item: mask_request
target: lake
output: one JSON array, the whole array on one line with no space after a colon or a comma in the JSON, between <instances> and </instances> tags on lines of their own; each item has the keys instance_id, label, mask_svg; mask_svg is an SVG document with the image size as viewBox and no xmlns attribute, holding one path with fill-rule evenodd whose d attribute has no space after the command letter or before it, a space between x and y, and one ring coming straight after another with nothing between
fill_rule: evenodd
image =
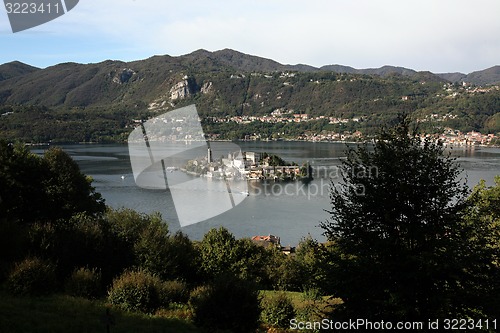
<instances>
[{"instance_id":1,"label":"lake","mask_svg":"<svg viewBox=\"0 0 500 333\"><path fill-rule=\"evenodd\" d=\"M306 185L299 181L282 183L255 181L248 181L248 197L233 209L203 222L181 228L177 216L172 199L166 190L148 190L136 186L132 172L127 145L112 144L108 145L65 145L61 147L75 159L84 173L93 177L96 190L102 194L108 205L115 208L126 207L145 213L160 212L169 225L170 230L174 232L180 230L193 239L201 239L208 230L214 227L224 226L238 238L272 234L281 238L282 245L296 245L301 239L309 234L320 241L325 241L318 223L328 219L329 200L330 176L334 183L339 181L337 169L345 155L346 144L341 143L324 143L275 141L277 142L243 142L237 143L243 151L266 152L278 155L287 161L301 164L307 161L317 170L324 170L312 182ZM454 147L451 151L464 170L468 185L472 187L484 178L488 185L494 185L494 176L500 174L500 148L470 147ZM44 149L39 147L32 150L37 153L42 153ZM193 209L196 209L196 202L193 202Z\"/></svg>"}]
</instances>

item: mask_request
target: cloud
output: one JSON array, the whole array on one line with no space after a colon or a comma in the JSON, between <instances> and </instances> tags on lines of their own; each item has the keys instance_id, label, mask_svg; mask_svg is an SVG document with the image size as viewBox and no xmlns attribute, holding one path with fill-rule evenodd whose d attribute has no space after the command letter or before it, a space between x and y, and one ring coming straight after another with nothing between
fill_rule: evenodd
<instances>
[{"instance_id":1,"label":"cloud","mask_svg":"<svg viewBox=\"0 0 500 333\"><path fill-rule=\"evenodd\" d=\"M103 48L109 40L109 49L101 51L107 55L116 50L115 58L128 60L132 57L146 57L156 54L180 55L202 48L212 50L231 48L244 52L274 59L284 63L305 63L317 66L336 63L359 67L376 67L388 64L410 67L420 70L445 71L470 71L487 67L497 64L499 57L498 49L500 44L500 21L497 17L500 10L500 2L496 0L444 0L398 1L394 0L318 1L274 0L210 1L192 0L189 4L176 1L144 0L83 0L68 14L40 28L85 41L93 39ZM131 50L126 54L119 54L119 49Z\"/></svg>"}]
</instances>

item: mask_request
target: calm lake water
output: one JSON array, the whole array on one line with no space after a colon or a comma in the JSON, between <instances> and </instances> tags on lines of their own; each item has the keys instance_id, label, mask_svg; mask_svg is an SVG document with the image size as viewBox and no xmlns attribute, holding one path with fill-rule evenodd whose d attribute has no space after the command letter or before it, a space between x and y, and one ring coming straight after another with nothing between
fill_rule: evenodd
<instances>
[{"instance_id":1,"label":"calm lake water","mask_svg":"<svg viewBox=\"0 0 500 333\"><path fill-rule=\"evenodd\" d=\"M336 166L340 165L346 148L345 144L337 143L286 142L242 142L238 144L243 151L266 152L276 154L290 162L302 163L308 161L317 169L324 170L308 185L298 182L283 183L252 181L248 183L249 196L240 204L225 213L199 223L181 228L170 195L165 190L149 190L140 188L134 183L127 145L65 145L61 147L77 161L83 173L93 176L93 184L106 200L107 205L115 208L126 207L145 213L160 212L169 225L171 231L181 230L193 239L200 239L210 228L223 226L230 230L236 237L247 237L272 234L281 237L282 245L296 245L301 239L309 234L318 240L323 241L322 231L318 226L320 222L328 219L329 199L330 182L328 177L333 177L333 182L339 182ZM468 185L472 187L484 178L488 185L494 185L494 176L500 174L500 148L490 148L476 147L468 148L454 147L452 152L464 170ZM43 148L36 148L33 152L42 153ZM193 201L193 210L197 204Z\"/></svg>"}]
</instances>

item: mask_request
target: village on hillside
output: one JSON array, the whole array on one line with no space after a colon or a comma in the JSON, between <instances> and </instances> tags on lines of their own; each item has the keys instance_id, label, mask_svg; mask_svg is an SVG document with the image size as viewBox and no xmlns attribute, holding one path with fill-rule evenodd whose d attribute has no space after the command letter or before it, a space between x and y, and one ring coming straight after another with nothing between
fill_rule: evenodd
<instances>
[{"instance_id":1,"label":"village on hillside","mask_svg":"<svg viewBox=\"0 0 500 333\"><path fill-rule=\"evenodd\" d=\"M337 124L360 123L366 120L362 117L346 118L319 116L311 116L307 114L295 113L288 110L279 109L274 111L269 115L259 116L236 116L220 118L211 116L210 121L217 123L226 123L233 122L239 124L247 124L255 122L268 123L272 124L279 123L301 123L315 121L326 121L330 124ZM422 137L431 137L441 141L446 145L472 146L477 145L500 145L500 136L493 134L485 134L475 131L471 131L464 133L450 127L442 127L442 134L423 134ZM352 131L330 131L324 130L320 132L308 131L288 140L319 142L336 142L340 141L357 142L368 139L360 130ZM416 120L418 123L435 122L437 123L456 118L456 115L446 114L447 115L430 114ZM254 133L245 137L245 141L250 141L267 140L259 133ZM208 135L209 139L214 140L218 140L218 136Z\"/></svg>"},{"instance_id":2,"label":"village on hillside","mask_svg":"<svg viewBox=\"0 0 500 333\"><path fill-rule=\"evenodd\" d=\"M428 138L441 141L444 145L467 146L494 146L500 144L500 137L494 134L485 134L474 131L464 133L458 130L453 129L446 126L441 134L421 134L421 139ZM349 132L348 130L343 132L333 132L311 133L306 133L296 138L299 140L317 142L329 142L346 141L357 142L362 141L365 139L361 131Z\"/></svg>"}]
</instances>

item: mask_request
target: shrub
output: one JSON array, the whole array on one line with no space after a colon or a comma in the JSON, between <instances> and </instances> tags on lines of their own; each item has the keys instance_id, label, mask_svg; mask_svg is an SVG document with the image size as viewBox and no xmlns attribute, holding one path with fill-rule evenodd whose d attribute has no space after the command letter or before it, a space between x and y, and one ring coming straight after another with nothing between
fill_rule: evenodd
<instances>
[{"instance_id":1,"label":"shrub","mask_svg":"<svg viewBox=\"0 0 500 333\"><path fill-rule=\"evenodd\" d=\"M35 257L33 258L28 258L16 264L9 276L7 282L7 287L12 293L20 295L39 295L48 294L54 291L56 287L56 283L55 266L49 262Z\"/></svg>"},{"instance_id":2,"label":"shrub","mask_svg":"<svg viewBox=\"0 0 500 333\"><path fill-rule=\"evenodd\" d=\"M237 332L252 332L257 328L260 314L260 307L258 293L252 284L232 276L222 275L214 281L205 286L196 288L191 294L189 302L193 313L193 320L196 325L211 330L229 330Z\"/></svg>"},{"instance_id":3,"label":"shrub","mask_svg":"<svg viewBox=\"0 0 500 333\"><path fill-rule=\"evenodd\" d=\"M0 283L5 281L14 263L24 258L27 252L27 228L15 221L11 221L2 217L0 219L0 254L1 252L0 261Z\"/></svg>"},{"instance_id":4,"label":"shrub","mask_svg":"<svg viewBox=\"0 0 500 333\"><path fill-rule=\"evenodd\" d=\"M67 281L65 287L66 292L70 295L80 297L84 297L90 299L96 298L100 295L101 291L101 273L96 268L92 269L82 267L78 269L74 270L72 274Z\"/></svg>"},{"instance_id":5,"label":"shrub","mask_svg":"<svg viewBox=\"0 0 500 333\"><path fill-rule=\"evenodd\" d=\"M170 281L166 281L161 284L160 288L159 293L161 304L166 306L172 303L187 303L189 299L189 290L187 285L183 282L175 280Z\"/></svg>"},{"instance_id":6,"label":"shrub","mask_svg":"<svg viewBox=\"0 0 500 333\"><path fill-rule=\"evenodd\" d=\"M187 304L172 303L167 307L163 307L157 310L153 315L164 318L170 318L178 320L182 320L192 322L192 312L190 308Z\"/></svg>"},{"instance_id":7,"label":"shrub","mask_svg":"<svg viewBox=\"0 0 500 333\"><path fill-rule=\"evenodd\" d=\"M324 314L322 313L322 309L325 305L321 301L317 301L309 299L305 299L297 306L296 313L296 320L304 322L318 322L325 318ZM317 330L312 330L313 332L317 332Z\"/></svg>"},{"instance_id":8,"label":"shrub","mask_svg":"<svg viewBox=\"0 0 500 333\"><path fill-rule=\"evenodd\" d=\"M290 327L290 322L295 316L295 311L292 303L290 299L284 293L280 293L276 295L264 298L261 303L262 306L261 319L263 323L274 327L285 328Z\"/></svg>"},{"instance_id":9,"label":"shrub","mask_svg":"<svg viewBox=\"0 0 500 333\"><path fill-rule=\"evenodd\" d=\"M119 277L114 280L111 288L108 293L108 301L128 311L140 311L148 313L151 313L159 307L160 303L159 290L162 284L159 278L144 271L140 270L141 271L128 271L124 273Z\"/></svg>"}]
</instances>

